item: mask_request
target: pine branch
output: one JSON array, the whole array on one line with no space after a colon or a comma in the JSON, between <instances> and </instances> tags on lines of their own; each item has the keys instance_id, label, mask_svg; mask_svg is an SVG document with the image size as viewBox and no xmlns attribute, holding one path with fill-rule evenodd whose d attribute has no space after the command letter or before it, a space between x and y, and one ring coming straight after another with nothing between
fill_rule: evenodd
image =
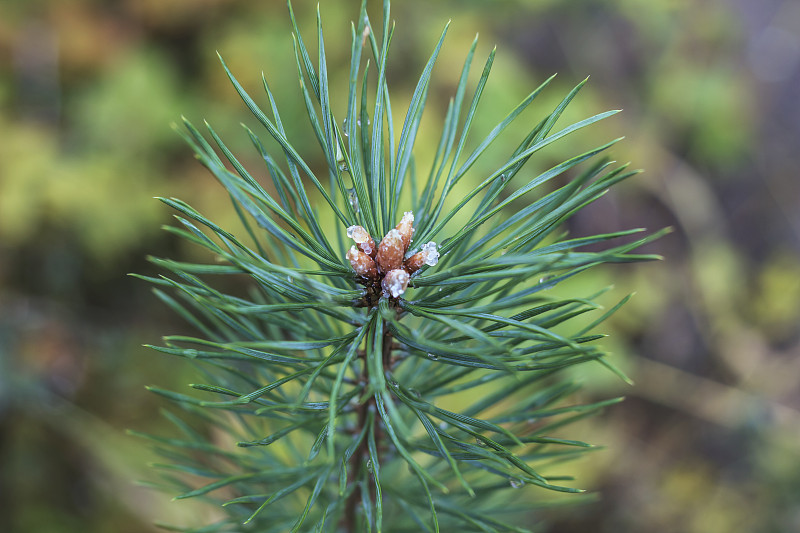
<instances>
[{"instance_id":1,"label":"pine branch","mask_svg":"<svg viewBox=\"0 0 800 533\"><path fill-rule=\"evenodd\" d=\"M624 378L596 343L604 336L594 332L627 298L604 312L597 301L603 293L562 298L549 290L563 281L604 264L658 259L635 251L662 233L630 239L642 229L574 237L563 235L564 222L634 173L601 157L617 140L590 147L538 174L527 163L544 148L617 113L604 112L556 129L568 105L576 98L585 80L539 118L512 151L494 145L499 135L528 111L553 78L534 90L484 137L472 131L496 54L492 49L471 92L471 69L478 41L472 43L442 125L436 154L425 172L414 154L434 70L448 30L446 25L417 81L397 137L386 77L394 28L386 0L380 29L368 19L365 0L351 29L351 57L345 117L340 121L332 107L321 17L317 11L317 53L310 53L289 3L299 90L320 154L290 141L266 77L261 97L252 97L220 57L222 67L237 93L279 150L271 154L257 132L245 127L244 134L264 168L249 170L208 123L203 133L184 118L181 135L228 194L246 236L237 236L178 199L161 199L176 212L179 226L166 229L206 251L214 262L198 264L151 258L166 274L158 278L138 276L156 285L156 296L196 329L196 335L167 336L155 350L190 361L207 382L191 384L191 394L150 387L183 412L167 415L183 437L148 436L166 460L157 467L178 498L202 498L223 507L227 518L195 531L232 531L248 523L256 531L528 531L515 522L513 510L532 509L546 501L535 488L555 493L579 493L568 476L553 473L553 467L594 447L561 433L565 426L615 403L617 399L578 404L571 400L578 387L563 374L571 366L598 362ZM504 153L488 175L476 175L474 165L495 150ZM247 296L218 289L220 276L248 284Z\"/></svg>"}]
</instances>

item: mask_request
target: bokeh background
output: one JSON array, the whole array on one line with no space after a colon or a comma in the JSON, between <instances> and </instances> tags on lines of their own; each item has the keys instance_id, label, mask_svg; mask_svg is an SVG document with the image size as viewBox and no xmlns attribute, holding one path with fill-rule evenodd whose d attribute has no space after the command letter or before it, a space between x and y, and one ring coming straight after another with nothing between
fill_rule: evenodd
<instances>
[{"instance_id":1,"label":"bokeh background","mask_svg":"<svg viewBox=\"0 0 800 533\"><path fill-rule=\"evenodd\" d=\"M479 57L499 47L483 110L483 132L554 71L560 74L540 105L548 107L588 74L592 79L573 105L577 116L623 107L624 112L587 133L590 142L626 135L613 154L647 170L575 218L569 230L576 234L635 227L676 229L650 248L666 256L662 262L594 271L581 283L595 287L615 284L614 294L638 293L607 325L613 360L636 380L632 387L602 373L586 375L587 397L627 396L627 401L578 428L583 438L608 447L579 462L579 484L599 493L596 503L547 511L545 531L800 532L800 3L793 0L558 0L438 1L407 0L392 6L397 26L388 78L395 102L406 101L445 21L453 18L427 111L432 127L417 142L432 143L471 39L480 32ZM234 218L225 196L170 127L183 114L197 123L207 118L235 148L248 143L237 124L250 120L215 57L218 49L244 84L256 93L262 69L276 94L291 138L309 134L301 116L288 18L284 2L231 0L4 0L0 5L0 531L18 533L155 532L154 522L198 521L206 511L132 484L148 476L149 449L124 430L161 431L163 401L144 390L145 383L181 388L188 380L185 366L140 346L183 328L130 272L152 273L146 254L188 257L193 253L158 229L172 216L153 196L179 196L222 224ZM333 86L345 87L350 22L360 2L339 0L321 3ZM308 43L314 47L315 2L296 0L295 7Z\"/></svg>"}]
</instances>

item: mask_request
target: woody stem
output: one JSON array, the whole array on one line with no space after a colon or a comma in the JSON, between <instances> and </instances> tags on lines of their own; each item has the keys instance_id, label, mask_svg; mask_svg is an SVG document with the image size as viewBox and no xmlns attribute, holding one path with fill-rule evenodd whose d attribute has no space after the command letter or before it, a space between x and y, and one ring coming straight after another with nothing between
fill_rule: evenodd
<instances>
[{"instance_id":1,"label":"woody stem","mask_svg":"<svg viewBox=\"0 0 800 533\"><path fill-rule=\"evenodd\" d=\"M375 486L369 478L365 479L365 469L370 458L369 449L369 436L365 436L350 459L348 471L348 485L355 484L354 489L349 496L345 505L345 512L340 523L344 531L354 531L357 524L357 511L358 503L366 499L371 506L376 499ZM371 396L358 406L356 426L353 431L355 435L359 435L368 423L370 410L376 411L375 398ZM382 362L381 368L390 369L394 345L393 338L384 322L384 331L381 356ZM370 381L369 377L368 350L359 352L359 356L362 360L362 374L359 380L362 388L366 388ZM380 460L383 442L383 431L380 423L375 423L373 427L375 444ZM369 484L369 493L365 499L363 480Z\"/></svg>"}]
</instances>

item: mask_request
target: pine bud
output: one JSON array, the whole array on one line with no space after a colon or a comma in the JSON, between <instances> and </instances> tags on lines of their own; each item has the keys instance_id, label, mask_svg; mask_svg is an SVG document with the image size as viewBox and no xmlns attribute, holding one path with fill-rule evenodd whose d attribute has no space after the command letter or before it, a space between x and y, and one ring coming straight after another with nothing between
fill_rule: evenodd
<instances>
[{"instance_id":1,"label":"pine bud","mask_svg":"<svg viewBox=\"0 0 800 533\"><path fill-rule=\"evenodd\" d=\"M366 278L376 278L378 274L375 263L371 257L365 253L361 251L354 245L349 250L346 255L346 256L355 272L360 276Z\"/></svg>"},{"instance_id":2,"label":"pine bud","mask_svg":"<svg viewBox=\"0 0 800 533\"><path fill-rule=\"evenodd\" d=\"M433 266L437 264L439 257L439 253L437 249L436 243L432 241L423 245L421 250L407 259L404 266L407 271L412 274L418 270L424 265Z\"/></svg>"},{"instance_id":3,"label":"pine bud","mask_svg":"<svg viewBox=\"0 0 800 533\"><path fill-rule=\"evenodd\" d=\"M388 271L382 282L382 287L385 295L389 295L394 298L396 298L403 294L407 288L410 276L405 270L398 269Z\"/></svg>"},{"instance_id":4,"label":"pine bud","mask_svg":"<svg viewBox=\"0 0 800 533\"><path fill-rule=\"evenodd\" d=\"M392 229L381 241L378 247L376 261L379 269L383 272L388 272L396 269L401 268L405 251L405 247L400 232L396 229Z\"/></svg>"},{"instance_id":5,"label":"pine bud","mask_svg":"<svg viewBox=\"0 0 800 533\"><path fill-rule=\"evenodd\" d=\"M403 242L404 248L404 254L411 242L414 231L413 224L414 220L414 216L413 212L409 211L405 212L400 222L395 229L399 232Z\"/></svg>"},{"instance_id":6,"label":"pine bud","mask_svg":"<svg viewBox=\"0 0 800 533\"><path fill-rule=\"evenodd\" d=\"M354 225L347 228L346 233L348 237L354 240L361 251L373 258L376 256L377 248L373 239L364 227L358 225Z\"/></svg>"}]
</instances>

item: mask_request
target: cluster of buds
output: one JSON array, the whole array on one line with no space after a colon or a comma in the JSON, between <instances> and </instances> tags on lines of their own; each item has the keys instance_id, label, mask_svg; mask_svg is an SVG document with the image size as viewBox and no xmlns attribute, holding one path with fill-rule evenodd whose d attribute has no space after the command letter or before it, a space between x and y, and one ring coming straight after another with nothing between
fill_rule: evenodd
<instances>
[{"instance_id":1,"label":"cluster of buds","mask_svg":"<svg viewBox=\"0 0 800 533\"><path fill-rule=\"evenodd\" d=\"M414 216L411 211L405 212L399 224L387 233L378 245L363 226L350 226L347 230L347 236L357 243L351 247L346 256L354 270L366 285L379 286L384 296L396 298L405 292L411 275L417 271L424 265L435 265L438 261L439 255L435 242L424 243L420 251L405 259L405 255L412 241Z\"/></svg>"}]
</instances>

